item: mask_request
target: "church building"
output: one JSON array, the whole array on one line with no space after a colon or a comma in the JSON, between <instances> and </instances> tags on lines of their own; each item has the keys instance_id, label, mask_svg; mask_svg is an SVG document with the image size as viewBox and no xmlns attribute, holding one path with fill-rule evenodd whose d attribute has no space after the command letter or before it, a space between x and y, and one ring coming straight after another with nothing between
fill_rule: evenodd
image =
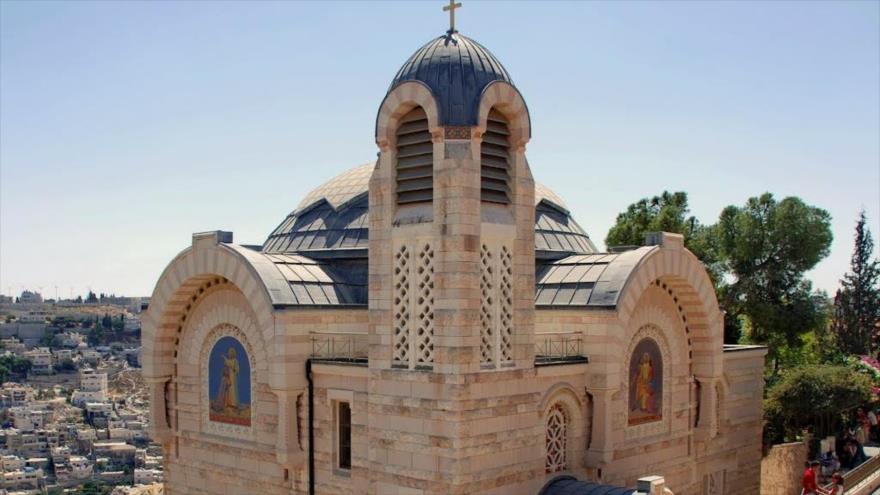
<instances>
[{"instance_id":1,"label":"church building","mask_svg":"<svg viewBox=\"0 0 880 495\"><path fill-rule=\"evenodd\" d=\"M260 245L235 244L231 231L199 232L161 274L143 321L143 371L151 392L151 435L163 446L168 494L545 494L630 493L646 480L658 480L675 494L759 493L764 347L723 345L723 319L708 272L676 233L650 234L645 246L600 252L557 194L536 182L525 152L533 126L525 99L500 61L485 47L452 29L422 46L399 68L379 105L374 129L379 158L346 170L308 194ZM537 174L552 163L534 164Z\"/></svg>"}]
</instances>

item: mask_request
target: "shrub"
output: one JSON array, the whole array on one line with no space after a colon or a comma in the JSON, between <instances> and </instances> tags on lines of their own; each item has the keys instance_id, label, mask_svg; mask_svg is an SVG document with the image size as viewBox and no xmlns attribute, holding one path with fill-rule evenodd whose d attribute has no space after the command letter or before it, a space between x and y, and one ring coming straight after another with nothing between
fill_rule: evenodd
<instances>
[{"instance_id":1,"label":"shrub","mask_svg":"<svg viewBox=\"0 0 880 495\"><path fill-rule=\"evenodd\" d=\"M809 365L791 369L783 372L779 380L769 389L764 404L764 440L766 445L795 440L804 429L811 428L820 436L830 433L838 427L838 421L842 413L870 402L872 395L872 380L865 374L856 372L851 367L828 365Z\"/></svg>"}]
</instances>

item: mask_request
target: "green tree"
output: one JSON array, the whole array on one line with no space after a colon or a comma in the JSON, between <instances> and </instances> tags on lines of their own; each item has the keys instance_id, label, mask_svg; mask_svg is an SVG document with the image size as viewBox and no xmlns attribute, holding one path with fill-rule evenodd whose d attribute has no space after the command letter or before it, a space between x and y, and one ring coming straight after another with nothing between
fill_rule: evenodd
<instances>
[{"instance_id":1,"label":"green tree","mask_svg":"<svg viewBox=\"0 0 880 495\"><path fill-rule=\"evenodd\" d=\"M77 493L80 495L108 495L112 492L112 488L103 483L91 481L86 481L88 482L84 483Z\"/></svg>"},{"instance_id":2,"label":"green tree","mask_svg":"<svg viewBox=\"0 0 880 495\"><path fill-rule=\"evenodd\" d=\"M723 210L717 223L713 225L702 224L689 213L686 192L664 192L659 196L645 198L629 206L618 218L606 237L606 245L642 245L648 232L661 231L683 234L687 247L703 262L715 284L720 306L725 312L725 343L738 343L743 337L750 342L770 345L773 359L785 355L794 359L802 346L805 333L825 325L827 319L827 306L822 295L815 294L809 282L803 279L803 274L828 254L831 242L830 217L826 211L806 204L798 198L790 197L777 201L770 193L750 198L743 207L729 206Z\"/></svg>"},{"instance_id":3,"label":"green tree","mask_svg":"<svg viewBox=\"0 0 880 495\"><path fill-rule=\"evenodd\" d=\"M124 327L124 315L120 315L118 319L112 321L112 326L114 331L117 335L121 335L123 333Z\"/></svg>"},{"instance_id":4,"label":"green tree","mask_svg":"<svg viewBox=\"0 0 880 495\"><path fill-rule=\"evenodd\" d=\"M825 424L827 429L835 429L840 414L859 406L867 404L871 399L872 381L867 375L855 372L852 368L844 366L820 365L798 367L784 371L777 382L768 391L764 403L765 435L765 444L769 445L795 439L806 428ZM817 435L822 436L830 432L816 430Z\"/></svg>"},{"instance_id":5,"label":"green tree","mask_svg":"<svg viewBox=\"0 0 880 495\"><path fill-rule=\"evenodd\" d=\"M67 359L62 360L59 366L60 371L65 372L71 372L76 371L77 367L75 363L72 359L67 358Z\"/></svg>"},{"instance_id":6,"label":"green tree","mask_svg":"<svg viewBox=\"0 0 880 495\"><path fill-rule=\"evenodd\" d=\"M102 344L104 341L104 331L102 325L94 325L88 332L86 337L87 341L90 345L95 346Z\"/></svg>"},{"instance_id":7,"label":"green tree","mask_svg":"<svg viewBox=\"0 0 880 495\"><path fill-rule=\"evenodd\" d=\"M32 361L27 358L11 355L8 355L0 357L0 364L13 373L22 374L26 374L32 367Z\"/></svg>"},{"instance_id":8,"label":"green tree","mask_svg":"<svg viewBox=\"0 0 880 495\"><path fill-rule=\"evenodd\" d=\"M718 253L729 281L719 291L721 303L729 318L725 327L726 341L737 341L741 330L748 342L769 344L771 357L776 358L776 348L784 345L795 347L801 345L801 336L822 324L825 316L809 281L803 278L804 273L828 255L832 237L829 214L825 210L805 204L800 198L788 197L778 202L769 192L757 197L750 198L743 207L729 206L723 210L713 232Z\"/></svg>"},{"instance_id":9,"label":"green tree","mask_svg":"<svg viewBox=\"0 0 880 495\"><path fill-rule=\"evenodd\" d=\"M605 239L606 246L639 246L644 245L647 233L664 231L684 235L685 245L704 263L713 280L718 281L721 275L717 257L717 250L712 228L701 224L694 216L690 216L687 193L663 191L661 195L642 199L628 206L625 212L618 214L615 224L609 231Z\"/></svg>"},{"instance_id":10,"label":"green tree","mask_svg":"<svg viewBox=\"0 0 880 495\"><path fill-rule=\"evenodd\" d=\"M46 347L57 347L57 341L55 332L53 329L47 328L40 340L40 345Z\"/></svg>"},{"instance_id":11,"label":"green tree","mask_svg":"<svg viewBox=\"0 0 880 495\"><path fill-rule=\"evenodd\" d=\"M6 382L9 377L11 373L11 370L4 363L0 363L0 384Z\"/></svg>"},{"instance_id":12,"label":"green tree","mask_svg":"<svg viewBox=\"0 0 880 495\"><path fill-rule=\"evenodd\" d=\"M876 324L880 315L880 264L873 256L873 239L866 225L867 219L863 209L856 224L854 239L855 246L851 259L850 272L844 275L840 288L836 294L834 304L834 330L844 351L851 354L865 354L876 355L878 347Z\"/></svg>"},{"instance_id":13,"label":"green tree","mask_svg":"<svg viewBox=\"0 0 880 495\"><path fill-rule=\"evenodd\" d=\"M698 223L694 216L686 217L689 212L687 193L664 191L661 195L650 198L644 198L628 206L626 211L618 215L615 224L609 231L604 243L609 246L626 245L643 245L646 233L662 231L686 234L690 234Z\"/></svg>"}]
</instances>

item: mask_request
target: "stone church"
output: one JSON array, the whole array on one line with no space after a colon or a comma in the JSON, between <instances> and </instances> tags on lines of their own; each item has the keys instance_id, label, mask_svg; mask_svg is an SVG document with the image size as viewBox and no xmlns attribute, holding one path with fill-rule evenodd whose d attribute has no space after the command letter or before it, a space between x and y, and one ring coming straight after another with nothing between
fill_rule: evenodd
<instances>
[{"instance_id":1,"label":"stone church","mask_svg":"<svg viewBox=\"0 0 880 495\"><path fill-rule=\"evenodd\" d=\"M309 193L260 245L235 244L231 231L199 232L161 274L143 322L143 371L151 391L151 433L165 453L166 494L545 494L632 493L639 479L656 479L675 494L759 493L764 347L723 346L723 316L704 267L676 234L652 233L643 247L600 252L555 192L535 182L525 153L533 125L524 98L499 60L482 45L452 29L419 48L398 70L379 105L374 128L379 158L343 172Z\"/></svg>"}]
</instances>

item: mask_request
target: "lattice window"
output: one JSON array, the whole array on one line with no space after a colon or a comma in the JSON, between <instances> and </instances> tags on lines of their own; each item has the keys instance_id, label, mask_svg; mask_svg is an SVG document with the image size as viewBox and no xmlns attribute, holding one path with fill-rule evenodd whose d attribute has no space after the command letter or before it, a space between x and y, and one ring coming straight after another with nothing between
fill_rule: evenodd
<instances>
[{"instance_id":1,"label":"lattice window","mask_svg":"<svg viewBox=\"0 0 880 495\"><path fill-rule=\"evenodd\" d=\"M510 191L509 184L510 171L509 158L509 130L506 118L493 108L488 114L486 132L482 135L481 154L481 201L505 204L510 202L509 195Z\"/></svg>"},{"instance_id":2,"label":"lattice window","mask_svg":"<svg viewBox=\"0 0 880 495\"><path fill-rule=\"evenodd\" d=\"M392 364L399 367L413 368L417 366L429 366L434 360L434 267L433 263L434 255L433 247L428 243L420 243L415 248L407 243L396 248L394 258L393 335Z\"/></svg>"},{"instance_id":3,"label":"lattice window","mask_svg":"<svg viewBox=\"0 0 880 495\"><path fill-rule=\"evenodd\" d=\"M484 244L481 248L481 276L480 280L481 298L481 308L480 312L481 328L481 363L485 365L491 365L495 363L495 352L494 317L493 302L495 285L494 283L493 256L489 248Z\"/></svg>"},{"instance_id":4,"label":"lattice window","mask_svg":"<svg viewBox=\"0 0 880 495\"><path fill-rule=\"evenodd\" d=\"M545 468L547 473L552 473L562 471L566 469L566 460L567 432L569 419L563 406L557 403L552 406L547 414L545 422L546 448L546 457Z\"/></svg>"},{"instance_id":5,"label":"lattice window","mask_svg":"<svg viewBox=\"0 0 880 495\"><path fill-rule=\"evenodd\" d=\"M433 184L433 144L426 113L421 107L417 107L402 118L396 133L398 146L397 153L396 177L397 205L428 202L432 202Z\"/></svg>"},{"instance_id":6,"label":"lattice window","mask_svg":"<svg viewBox=\"0 0 880 495\"><path fill-rule=\"evenodd\" d=\"M499 359L502 363L512 361L513 357L513 264L511 252L506 246L502 246L500 251L498 292L499 318L498 332L499 336Z\"/></svg>"},{"instance_id":7,"label":"lattice window","mask_svg":"<svg viewBox=\"0 0 880 495\"><path fill-rule=\"evenodd\" d=\"M393 326L393 346L392 359L395 364L409 365L410 347L409 329L411 317L410 277L411 264L411 253L407 246L403 245L396 252L394 257L393 296L394 321Z\"/></svg>"},{"instance_id":8,"label":"lattice window","mask_svg":"<svg viewBox=\"0 0 880 495\"><path fill-rule=\"evenodd\" d=\"M481 299L480 315L481 331L481 363L484 367L493 368L513 361L513 260L511 250L505 246L495 249L492 245L482 244L481 249L481 275L480 279Z\"/></svg>"},{"instance_id":9,"label":"lattice window","mask_svg":"<svg viewBox=\"0 0 880 495\"><path fill-rule=\"evenodd\" d=\"M416 270L417 276L414 282L418 285L415 292L417 319L415 323L415 348L416 364L423 365L433 362L434 307L433 282L434 271L433 264L434 252L429 243L424 243L419 251L418 258L418 264Z\"/></svg>"}]
</instances>

